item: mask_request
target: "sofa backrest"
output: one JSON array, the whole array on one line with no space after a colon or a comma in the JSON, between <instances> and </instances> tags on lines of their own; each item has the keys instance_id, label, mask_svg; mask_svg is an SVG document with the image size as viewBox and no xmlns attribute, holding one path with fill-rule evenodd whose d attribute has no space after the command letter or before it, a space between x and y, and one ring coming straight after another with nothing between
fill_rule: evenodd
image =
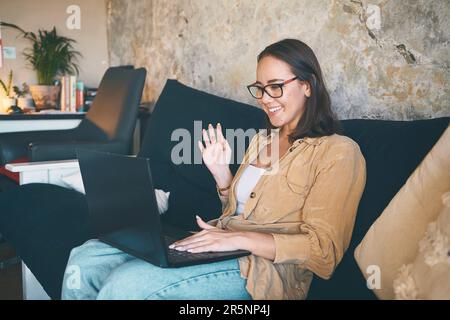
<instances>
[{"instance_id":1,"label":"sofa backrest","mask_svg":"<svg viewBox=\"0 0 450 320\"><path fill-rule=\"evenodd\" d=\"M151 164L151 169L155 187L171 192L169 199L169 210L164 215L164 219L168 222L186 228L197 228L194 215L198 214L207 220L217 218L221 211L221 205L216 192L214 179L202 161L197 142L201 137L201 129L194 132L195 121L197 121L197 130L199 125L206 129L209 123L215 125L220 122L224 131L228 129L262 129L266 127L265 114L261 109L245 104L223 98L188 87L175 80L168 80L155 106L148 125L139 155L150 158ZM195 156L201 160L199 164L174 164L170 157L175 146L179 145L180 141L186 141L178 137L171 138L173 133L182 133L184 128L184 133L191 137L188 141L190 158L193 163ZM237 153L230 169L235 172L241 159L236 159ZM247 147L250 139L246 139Z\"/></svg>"},{"instance_id":2,"label":"sofa backrest","mask_svg":"<svg viewBox=\"0 0 450 320\"><path fill-rule=\"evenodd\" d=\"M368 299L375 298L374 293L367 289L366 282L357 265L353 255L356 247L361 241L368 230L433 146L448 126L450 117L425 120L407 121L359 120L345 120L341 122L345 134L358 143L366 160L367 178L365 189L360 202L350 245L343 259L330 280L322 280L316 277L312 284L309 294L309 299L334 299L338 298L345 299Z\"/></svg>"}]
</instances>

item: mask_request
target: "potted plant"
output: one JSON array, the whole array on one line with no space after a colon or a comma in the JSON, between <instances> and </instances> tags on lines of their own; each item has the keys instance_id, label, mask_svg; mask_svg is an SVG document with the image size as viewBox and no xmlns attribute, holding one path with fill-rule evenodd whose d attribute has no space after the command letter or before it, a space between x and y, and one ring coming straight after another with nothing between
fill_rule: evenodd
<instances>
[{"instance_id":1,"label":"potted plant","mask_svg":"<svg viewBox=\"0 0 450 320\"><path fill-rule=\"evenodd\" d=\"M33 101L30 97L30 90L28 85L24 82L22 85L22 89L21 90L18 86L14 86L13 89L16 95L17 99L17 106L24 110L27 109L31 108L35 105L33 105Z\"/></svg>"},{"instance_id":2,"label":"potted plant","mask_svg":"<svg viewBox=\"0 0 450 320\"><path fill-rule=\"evenodd\" d=\"M8 75L8 80L7 78L6 84L1 78L0 81L0 85L3 91L5 96L2 101L3 109L5 111L6 111L11 107L16 105L16 100L14 96L12 94L12 84L13 74L12 70L11 70Z\"/></svg>"},{"instance_id":3,"label":"potted plant","mask_svg":"<svg viewBox=\"0 0 450 320\"><path fill-rule=\"evenodd\" d=\"M51 31L43 30L39 30L37 34L25 31L16 25L4 22L0 22L2 26L13 28L19 31L23 37L31 42L32 46L24 51L24 57L30 64L37 74L38 85L30 85L30 91L36 106L36 110L49 109L57 109L60 87L53 84L58 76L66 74L78 75L80 70L76 60L82 55L73 48L74 40L57 34L55 26Z\"/></svg>"}]
</instances>

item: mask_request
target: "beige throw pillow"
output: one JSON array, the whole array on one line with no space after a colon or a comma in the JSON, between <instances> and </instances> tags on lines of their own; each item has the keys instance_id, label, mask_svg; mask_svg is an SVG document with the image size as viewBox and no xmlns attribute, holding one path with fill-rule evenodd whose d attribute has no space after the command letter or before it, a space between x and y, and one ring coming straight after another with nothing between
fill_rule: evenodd
<instances>
[{"instance_id":1,"label":"beige throw pillow","mask_svg":"<svg viewBox=\"0 0 450 320\"><path fill-rule=\"evenodd\" d=\"M425 236L419 243L419 252L414 262L408 265L404 265L400 268L398 276L394 281L394 290L396 299L431 299L450 300L450 191L442 196L443 204L443 208L437 220L429 224Z\"/></svg>"},{"instance_id":2,"label":"beige throw pillow","mask_svg":"<svg viewBox=\"0 0 450 320\"><path fill-rule=\"evenodd\" d=\"M380 280L378 286L370 287L380 299L394 299L393 281L402 265L407 264L414 260L418 252L419 242L423 237L429 223L437 218L442 206L441 196L450 189L450 128L449 126L432 149L378 218L371 227L355 251L355 258L362 272L366 279L378 276Z\"/></svg>"}]
</instances>

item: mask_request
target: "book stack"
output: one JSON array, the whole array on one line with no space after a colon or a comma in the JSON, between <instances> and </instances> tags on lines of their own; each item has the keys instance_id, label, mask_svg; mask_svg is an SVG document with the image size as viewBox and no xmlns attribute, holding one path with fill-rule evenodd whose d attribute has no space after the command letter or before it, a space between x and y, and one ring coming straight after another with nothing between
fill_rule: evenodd
<instances>
[{"instance_id":1,"label":"book stack","mask_svg":"<svg viewBox=\"0 0 450 320\"><path fill-rule=\"evenodd\" d=\"M76 83L77 81L76 76L68 75L61 78L61 100L60 107L61 111L68 112L76 112L76 89L77 91Z\"/></svg>"}]
</instances>

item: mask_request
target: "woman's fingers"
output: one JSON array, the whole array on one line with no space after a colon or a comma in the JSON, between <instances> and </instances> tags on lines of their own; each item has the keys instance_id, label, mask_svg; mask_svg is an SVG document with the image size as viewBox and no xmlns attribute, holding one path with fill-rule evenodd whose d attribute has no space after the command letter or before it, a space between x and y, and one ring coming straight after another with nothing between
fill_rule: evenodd
<instances>
[{"instance_id":1,"label":"woman's fingers","mask_svg":"<svg viewBox=\"0 0 450 320\"><path fill-rule=\"evenodd\" d=\"M227 155L231 154L231 149L229 145L227 140L224 140L223 144L222 142L222 148L225 153L225 155Z\"/></svg>"},{"instance_id":2,"label":"woman's fingers","mask_svg":"<svg viewBox=\"0 0 450 320\"><path fill-rule=\"evenodd\" d=\"M203 144L199 139L198 143L198 147L200 151L201 154L203 154L204 149L205 149Z\"/></svg>"},{"instance_id":3,"label":"woman's fingers","mask_svg":"<svg viewBox=\"0 0 450 320\"><path fill-rule=\"evenodd\" d=\"M222 126L218 123L216 129L210 124L208 125L208 129L202 129L202 134L204 145L200 140L198 143L198 148L200 149L203 159L207 165L222 165L229 164L229 159L231 150L229 145L222 132Z\"/></svg>"},{"instance_id":4,"label":"woman's fingers","mask_svg":"<svg viewBox=\"0 0 450 320\"><path fill-rule=\"evenodd\" d=\"M213 144L217 141L216 134L214 128L210 123L208 126L208 129L209 137L211 144Z\"/></svg>"},{"instance_id":5,"label":"woman's fingers","mask_svg":"<svg viewBox=\"0 0 450 320\"><path fill-rule=\"evenodd\" d=\"M222 128L220 124L221 123L218 123L216 129L210 124L208 125L208 129L202 129L202 133L203 139L207 148L212 144L216 144L214 143L219 142L223 147L225 150L225 144L228 144L227 141L223 135Z\"/></svg>"},{"instance_id":6,"label":"woman's fingers","mask_svg":"<svg viewBox=\"0 0 450 320\"><path fill-rule=\"evenodd\" d=\"M180 249L183 251L187 251L192 253L209 252L214 251L214 243L213 243L210 241L200 241L187 246Z\"/></svg>"},{"instance_id":7,"label":"woman's fingers","mask_svg":"<svg viewBox=\"0 0 450 320\"><path fill-rule=\"evenodd\" d=\"M220 122L219 124L218 122L216 131L217 141L222 144L223 144L225 140L225 139L222 132L222 128Z\"/></svg>"},{"instance_id":8,"label":"woman's fingers","mask_svg":"<svg viewBox=\"0 0 450 320\"><path fill-rule=\"evenodd\" d=\"M174 249L173 248L187 245L188 244L203 240L204 240L204 236L206 235L207 231L203 230L200 232L196 233L193 235L177 241L173 243L168 247L172 249Z\"/></svg>"},{"instance_id":9,"label":"woman's fingers","mask_svg":"<svg viewBox=\"0 0 450 320\"><path fill-rule=\"evenodd\" d=\"M199 246L188 249L187 251L191 253L197 253L210 252L219 251L221 250L217 250L215 244L213 243L205 242L205 243Z\"/></svg>"},{"instance_id":10,"label":"woman's fingers","mask_svg":"<svg viewBox=\"0 0 450 320\"><path fill-rule=\"evenodd\" d=\"M203 237L199 237L201 238L190 239L189 241L184 241L179 243L175 243L170 245L169 248L177 250L184 250L191 247L195 246L199 243L201 243L207 240Z\"/></svg>"},{"instance_id":11,"label":"woman's fingers","mask_svg":"<svg viewBox=\"0 0 450 320\"><path fill-rule=\"evenodd\" d=\"M169 246L169 248L174 249L178 247L183 247L190 244L195 242L202 241L211 236L213 233L218 232L220 233L224 231L216 227L210 225L203 221L200 217L196 216L197 223L203 230L183 239L177 241L173 243Z\"/></svg>"},{"instance_id":12,"label":"woman's fingers","mask_svg":"<svg viewBox=\"0 0 450 320\"><path fill-rule=\"evenodd\" d=\"M204 129L203 128L202 133L203 139L205 143L205 144L207 148L210 144L210 139L209 139L207 131Z\"/></svg>"},{"instance_id":13,"label":"woman's fingers","mask_svg":"<svg viewBox=\"0 0 450 320\"><path fill-rule=\"evenodd\" d=\"M196 219L198 226L204 230L206 230L215 229L216 227L210 225L205 222L197 215L196 214Z\"/></svg>"},{"instance_id":14,"label":"woman's fingers","mask_svg":"<svg viewBox=\"0 0 450 320\"><path fill-rule=\"evenodd\" d=\"M224 148L226 152L231 154L231 149L229 145L227 140L225 140L224 143Z\"/></svg>"}]
</instances>

